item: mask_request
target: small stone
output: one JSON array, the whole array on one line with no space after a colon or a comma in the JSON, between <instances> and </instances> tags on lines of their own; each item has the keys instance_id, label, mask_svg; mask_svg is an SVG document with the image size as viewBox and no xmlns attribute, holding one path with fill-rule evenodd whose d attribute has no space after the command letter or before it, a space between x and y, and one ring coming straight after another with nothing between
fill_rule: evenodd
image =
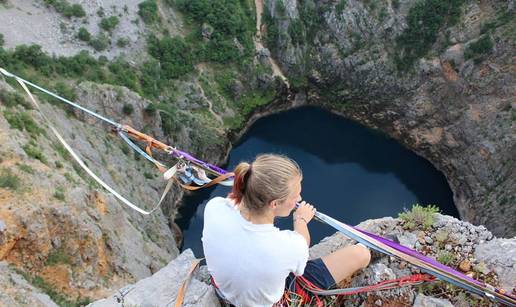
<instances>
[{"instance_id":1,"label":"small stone","mask_svg":"<svg viewBox=\"0 0 516 307\"><path fill-rule=\"evenodd\" d=\"M405 269L407 267L407 263L405 262L401 262L399 265L399 269Z\"/></svg>"},{"instance_id":2,"label":"small stone","mask_svg":"<svg viewBox=\"0 0 516 307\"><path fill-rule=\"evenodd\" d=\"M378 306L382 306L383 302L382 304L382 300L379 299L375 301L375 305Z\"/></svg>"},{"instance_id":3,"label":"small stone","mask_svg":"<svg viewBox=\"0 0 516 307\"><path fill-rule=\"evenodd\" d=\"M433 241L431 237L427 236L423 239L425 239L426 243L431 244L433 243Z\"/></svg>"},{"instance_id":4,"label":"small stone","mask_svg":"<svg viewBox=\"0 0 516 307\"><path fill-rule=\"evenodd\" d=\"M467 259L466 259L462 261L459 265L460 270L464 272L467 272L471 270L471 264L469 260Z\"/></svg>"},{"instance_id":5,"label":"small stone","mask_svg":"<svg viewBox=\"0 0 516 307\"><path fill-rule=\"evenodd\" d=\"M418 242L421 244L426 244L426 242L424 238L418 238Z\"/></svg>"},{"instance_id":6,"label":"small stone","mask_svg":"<svg viewBox=\"0 0 516 307\"><path fill-rule=\"evenodd\" d=\"M470 272L465 273L465 275L471 278L474 278L474 274L475 276L474 272L470 271Z\"/></svg>"},{"instance_id":7,"label":"small stone","mask_svg":"<svg viewBox=\"0 0 516 307\"><path fill-rule=\"evenodd\" d=\"M452 245L450 244L446 244L445 246L445 250L450 251L452 250Z\"/></svg>"},{"instance_id":8,"label":"small stone","mask_svg":"<svg viewBox=\"0 0 516 307\"><path fill-rule=\"evenodd\" d=\"M444 299L440 299L426 296L421 294L418 294L415 299L414 302L413 306L416 307L426 307L430 306L439 307L453 307L453 306L450 301Z\"/></svg>"}]
</instances>

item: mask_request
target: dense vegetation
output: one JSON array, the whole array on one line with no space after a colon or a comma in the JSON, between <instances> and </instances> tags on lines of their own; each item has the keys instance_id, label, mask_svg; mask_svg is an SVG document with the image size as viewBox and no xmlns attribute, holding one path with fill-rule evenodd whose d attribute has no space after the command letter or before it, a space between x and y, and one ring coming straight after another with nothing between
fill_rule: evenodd
<instances>
[{"instance_id":1,"label":"dense vegetation","mask_svg":"<svg viewBox=\"0 0 516 307\"><path fill-rule=\"evenodd\" d=\"M138 4L139 9L138 13L142 19L146 24L151 24L156 22L159 21L158 9L157 4L155 0L147 0L142 2Z\"/></svg>"},{"instance_id":2,"label":"dense vegetation","mask_svg":"<svg viewBox=\"0 0 516 307\"><path fill-rule=\"evenodd\" d=\"M436 40L440 30L446 25L454 25L459 19L461 12L461 7L465 0L451 0L447 1L435 0L425 0L419 1L409 10L406 20L408 26L402 34L396 39L396 48L395 61L396 65L399 70L406 70L413 66L416 60L426 55Z\"/></svg>"},{"instance_id":3,"label":"dense vegetation","mask_svg":"<svg viewBox=\"0 0 516 307\"><path fill-rule=\"evenodd\" d=\"M252 38L254 34L255 26L255 17L247 1L233 0L176 0L175 4L181 11L185 13L194 29L188 40L194 50L195 55L198 61L212 61L222 63L237 62L241 62L253 54L254 48ZM207 37L203 37L202 28L203 23L214 30Z\"/></svg>"},{"instance_id":4,"label":"dense vegetation","mask_svg":"<svg viewBox=\"0 0 516 307\"><path fill-rule=\"evenodd\" d=\"M75 4L71 5L68 1L64 0L43 0L46 5L54 7L55 10L63 15L68 18L75 17L84 17L87 15L86 14L83 8L80 4Z\"/></svg>"},{"instance_id":5,"label":"dense vegetation","mask_svg":"<svg viewBox=\"0 0 516 307\"><path fill-rule=\"evenodd\" d=\"M465 52L465 59L474 59L475 63L481 62L485 56L487 54L491 51L493 47L493 43L489 35L483 35L476 41L468 45L467 46Z\"/></svg>"}]
</instances>

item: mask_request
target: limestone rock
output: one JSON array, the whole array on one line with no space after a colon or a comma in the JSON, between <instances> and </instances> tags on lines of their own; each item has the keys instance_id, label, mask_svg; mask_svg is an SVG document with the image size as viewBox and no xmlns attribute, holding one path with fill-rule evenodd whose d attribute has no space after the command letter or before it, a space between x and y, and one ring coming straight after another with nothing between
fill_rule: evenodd
<instances>
[{"instance_id":1,"label":"limestone rock","mask_svg":"<svg viewBox=\"0 0 516 307\"><path fill-rule=\"evenodd\" d=\"M479 244L476 248L474 254L476 259L480 262L484 262L488 268L495 271L499 276L501 285L506 291L510 291L515 286L514 281L516 281L516 239L502 239L498 238L487 242Z\"/></svg>"},{"instance_id":2,"label":"limestone rock","mask_svg":"<svg viewBox=\"0 0 516 307\"><path fill-rule=\"evenodd\" d=\"M420 294L418 294L415 299L413 306L414 307L453 307L453 304L449 301L444 299L440 299L427 296Z\"/></svg>"},{"instance_id":3,"label":"limestone rock","mask_svg":"<svg viewBox=\"0 0 516 307\"><path fill-rule=\"evenodd\" d=\"M22 276L11 269L5 261L0 261L0 306L23 306L46 307L58 307L58 305L53 302L50 297L34 287Z\"/></svg>"},{"instance_id":4,"label":"limestone rock","mask_svg":"<svg viewBox=\"0 0 516 307\"><path fill-rule=\"evenodd\" d=\"M195 258L191 250L186 250L166 266L151 276L141 280L134 284L125 286L107 298L100 300L88 305L90 307L121 307L119 301L123 301L125 306L167 306L175 304L178 291L186 277L191 265ZM219 306L218 300L215 294L213 287L194 278L192 278L185 294L183 306Z\"/></svg>"}]
</instances>

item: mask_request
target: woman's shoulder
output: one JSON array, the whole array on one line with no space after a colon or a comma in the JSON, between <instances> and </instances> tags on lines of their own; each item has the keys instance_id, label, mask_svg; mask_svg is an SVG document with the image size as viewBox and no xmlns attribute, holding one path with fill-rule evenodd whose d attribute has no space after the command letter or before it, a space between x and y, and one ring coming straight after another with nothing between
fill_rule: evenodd
<instances>
[{"instance_id":1,"label":"woman's shoulder","mask_svg":"<svg viewBox=\"0 0 516 307\"><path fill-rule=\"evenodd\" d=\"M230 208L234 206L234 204L232 200L228 198L218 196L209 200L206 206L205 210L209 211L210 210L220 210L223 208Z\"/></svg>"}]
</instances>

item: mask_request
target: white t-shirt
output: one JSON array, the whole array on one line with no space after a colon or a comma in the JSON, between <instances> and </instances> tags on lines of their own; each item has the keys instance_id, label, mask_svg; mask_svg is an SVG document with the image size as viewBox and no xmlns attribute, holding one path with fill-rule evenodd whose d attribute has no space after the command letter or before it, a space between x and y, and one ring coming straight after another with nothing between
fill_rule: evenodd
<instances>
[{"instance_id":1,"label":"white t-shirt","mask_svg":"<svg viewBox=\"0 0 516 307\"><path fill-rule=\"evenodd\" d=\"M208 269L225 298L238 307L259 306L271 306L282 298L286 278L291 271L298 276L303 274L308 258L308 246L303 236L296 232L289 230L280 230L272 224L253 224L243 218L231 199L216 197L207 202L204 214L204 224L202 241Z\"/></svg>"}]
</instances>

